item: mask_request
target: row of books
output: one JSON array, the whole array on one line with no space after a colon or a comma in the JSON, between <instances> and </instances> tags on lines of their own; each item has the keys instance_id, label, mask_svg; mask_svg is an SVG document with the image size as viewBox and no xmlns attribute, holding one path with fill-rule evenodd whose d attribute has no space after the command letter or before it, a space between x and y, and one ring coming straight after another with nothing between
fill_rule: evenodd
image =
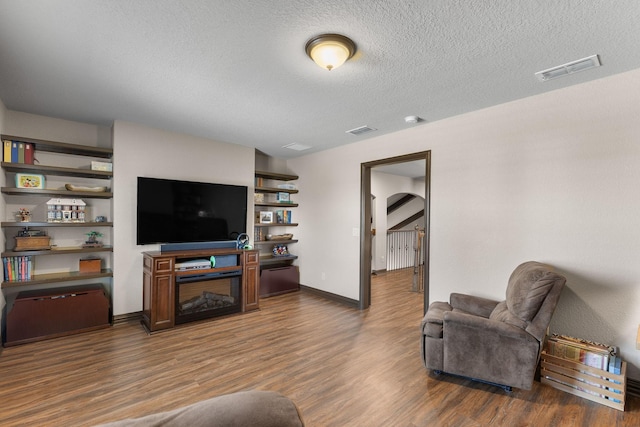
<instances>
[{"instance_id":1,"label":"row of books","mask_svg":"<svg viewBox=\"0 0 640 427\"><path fill-rule=\"evenodd\" d=\"M9 163L13 163L34 164L34 158L35 148L34 144L19 141L3 140L3 162Z\"/></svg>"},{"instance_id":2,"label":"row of books","mask_svg":"<svg viewBox=\"0 0 640 427\"><path fill-rule=\"evenodd\" d=\"M32 272L33 264L32 256L17 256L3 257L2 260L4 272L4 281L22 281L31 280L33 276Z\"/></svg>"},{"instance_id":3,"label":"row of books","mask_svg":"<svg viewBox=\"0 0 640 427\"><path fill-rule=\"evenodd\" d=\"M592 367L604 370L608 370L609 360L616 352L614 347L582 339L575 338L563 335L554 334L547 339L547 352L552 355L561 358L584 364Z\"/></svg>"},{"instance_id":4,"label":"row of books","mask_svg":"<svg viewBox=\"0 0 640 427\"><path fill-rule=\"evenodd\" d=\"M288 224L292 223L292 211L290 210L276 210L275 213L275 222L277 223L284 224Z\"/></svg>"}]
</instances>

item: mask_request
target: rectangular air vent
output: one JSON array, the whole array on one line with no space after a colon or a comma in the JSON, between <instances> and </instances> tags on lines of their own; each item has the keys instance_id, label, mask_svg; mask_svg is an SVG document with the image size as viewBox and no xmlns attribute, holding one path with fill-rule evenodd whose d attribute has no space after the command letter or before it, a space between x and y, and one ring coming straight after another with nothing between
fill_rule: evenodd
<instances>
[{"instance_id":1,"label":"rectangular air vent","mask_svg":"<svg viewBox=\"0 0 640 427\"><path fill-rule=\"evenodd\" d=\"M298 151L303 151L311 148L313 147L302 144L296 143L292 143L282 147L282 148L286 148Z\"/></svg>"},{"instance_id":2,"label":"rectangular air vent","mask_svg":"<svg viewBox=\"0 0 640 427\"><path fill-rule=\"evenodd\" d=\"M535 73L536 77L543 82L571 74L600 66L601 64L597 55L592 55L592 56L578 60Z\"/></svg>"},{"instance_id":3,"label":"rectangular air vent","mask_svg":"<svg viewBox=\"0 0 640 427\"><path fill-rule=\"evenodd\" d=\"M362 126L357 128L356 128L346 131L346 133L349 133L353 135L360 135L369 132L377 130L377 129L366 126Z\"/></svg>"}]
</instances>

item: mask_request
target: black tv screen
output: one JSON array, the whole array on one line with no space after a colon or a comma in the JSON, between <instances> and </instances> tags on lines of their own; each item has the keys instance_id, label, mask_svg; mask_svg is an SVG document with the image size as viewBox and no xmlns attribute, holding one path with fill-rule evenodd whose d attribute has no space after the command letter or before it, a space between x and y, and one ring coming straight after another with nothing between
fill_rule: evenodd
<instances>
[{"instance_id":1,"label":"black tv screen","mask_svg":"<svg viewBox=\"0 0 640 427\"><path fill-rule=\"evenodd\" d=\"M246 232L247 209L247 186L242 186L142 177L138 177L137 186L137 245L152 244L221 241L235 240L239 234Z\"/></svg>"}]
</instances>

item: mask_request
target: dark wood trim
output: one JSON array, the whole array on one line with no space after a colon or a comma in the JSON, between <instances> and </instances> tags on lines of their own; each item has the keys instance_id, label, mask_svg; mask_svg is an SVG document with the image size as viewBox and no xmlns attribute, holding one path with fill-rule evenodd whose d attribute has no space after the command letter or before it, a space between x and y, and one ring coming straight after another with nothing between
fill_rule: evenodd
<instances>
[{"instance_id":1,"label":"dark wood trim","mask_svg":"<svg viewBox=\"0 0 640 427\"><path fill-rule=\"evenodd\" d=\"M405 194L403 197L394 203L387 207L387 215L388 215L411 201L416 198L416 196L411 194Z\"/></svg>"},{"instance_id":2,"label":"dark wood trim","mask_svg":"<svg viewBox=\"0 0 640 427\"><path fill-rule=\"evenodd\" d=\"M262 171L255 171L255 177L266 179L281 180L286 181L295 180L299 179L297 175L278 173L274 172Z\"/></svg>"},{"instance_id":3,"label":"dark wood trim","mask_svg":"<svg viewBox=\"0 0 640 427\"><path fill-rule=\"evenodd\" d=\"M407 218L394 226L390 227L389 230L399 230L415 221L424 216L424 210L420 211L413 215L408 218Z\"/></svg>"},{"instance_id":4,"label":"dark wood trim","mask_svg":"<svg viewBox=\"0 0 640 427\"><path fill-rule=\"evenodd\" d=\"M359 301L344 297L339 295L313 288L300 284L300 290L306 292L307 292L325 299L330 300L354 308L359 308Z\"/></svg>"},{"instance_id":5,"label":"dark wood trim","mask_svg":"<svg viewBox=\"0 0 640 427\"><path fill-rule=\"evenodd\" d=\"M640 397L640 380L633 379L631 378L627 378L626 383L627 381L627 393L635 396Z\"/></svg>"},{"instance_id":6,"label":"dark wood trim","mask_svg":"<svg viewBox=\"0 0 640 427\"><path fill-rule=\"evenodd\" d=\"M430 182L431 160L431 150L367 162L361 164L361 212L360 255L360 309L368 308L370 304L371 286L371 239L372 235L370 223L371 219L371 169L376 166L394 164L421 160L425 160L425 187L424 210L425 225L424 272L423 278L424 300L424 312L426 312L429 302L429 294L430 224Z\"/></svg>"},{"instance_id":7,"label":"dark wood trim","mask_svg":"<svg viewBox=\"0 0 640 427\"><path fill-rule=\"evenodd\" d=\"M113 316L113 325L120 324L131 322L138 322L142 320L142 313L140 310L139 312L135 312L116 315Z\"/></svg>"},{"instance_id":8,"label":"dark wood trim","mask_svg":"<svg viewBox=\"0 0 640 427\"><path fill-rule=\"evenodd\" d=\"M371 167L363 163L361 166L361 197L360 236L360 271L359 308L362 310L367 309L371 303L371 278L372 262L371 258L372 250L372 217L371 173Z\"/></svg>"}]
</instances>

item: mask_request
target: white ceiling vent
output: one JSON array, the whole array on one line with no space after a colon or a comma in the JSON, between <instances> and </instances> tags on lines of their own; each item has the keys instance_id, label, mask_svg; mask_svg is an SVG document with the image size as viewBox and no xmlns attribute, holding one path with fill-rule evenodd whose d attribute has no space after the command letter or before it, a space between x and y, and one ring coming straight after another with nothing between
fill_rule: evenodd
<instances>
[{"instance_id":1,"label":"white ceiling vent","mask_svg":"<svg viewBox=\"0 0 640 427\"><path fill-rule=\"evenodd\" d=\"M593 55L588 57L565 64L541 71L535 73L536 77L543 82L592 68L599 67L601 64L597 55Z\"/></svg>"},{"instance_id":2,"label":"white ceiling vent","mask_svg":"<svg viewBox=\"0 0 640 427\"><path fill-rule=\"evenodd\" d=\"M303 151L311 148L313 147L302 144L296 143L292 143L282 147L282 148L286 148L297 151Z\"/></svg>"},{"instance_id":3,"label":"white ceiling vent","mask_svg":"<svg viewBox=\"0 0 640 427\"><path fill-rule=\"evenodd\" d=\"M377 130L377 129L369 127L365 125L366 126L363 126L346 131L346 133L349 133L353 135L359 135L373 131Z\"/></svg>"}]
</instances>

